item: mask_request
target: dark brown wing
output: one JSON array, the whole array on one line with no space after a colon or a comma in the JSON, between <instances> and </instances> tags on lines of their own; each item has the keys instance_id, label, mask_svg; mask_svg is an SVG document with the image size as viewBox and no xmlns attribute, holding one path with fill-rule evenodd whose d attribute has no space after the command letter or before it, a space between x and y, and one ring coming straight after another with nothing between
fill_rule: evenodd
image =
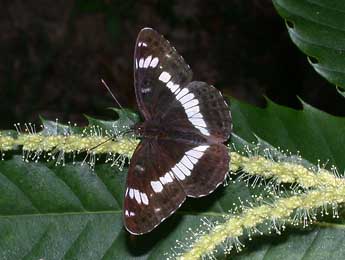
<instances>
[{"instance_id":1,"label":"dark brown wing","mask_svg":"<svg viewBox=\"0 0 345 260\"><path fill-rule=\"evenodd\" d=\"M210 193L223 182L227 174L229 165L229 156L226 147L222 144L197 145L189 143L159 140L150 140L144 139L135 152L131 160L127 180L127 186L124 201L124 220L126 229L131 233L136 235L147 233L153 229L178 209L182 204L187 196L194 197L199 197L204 196Z\"/></svg>"},{"instance_id":2,"label":"dark brown wing","mask_svg":"<svg viewBox=\"0 0 345 260\"><path fill-rule=\"evenodd\" d=\"M155 141L143 140L138 146L131 160L127 178L127 182L124 203L124 220L126 229L131 233L137 235L149 232L179 208L186 198L186 195L180 183L176 180L175 176L169 173L170 168L172 163L168 157L160 152L160 149Z\"/></svg>"},{"instance_id":3,"label":"dark brown wing","mask_svg":"<svg viewBox=\"0 0 345 260\"><path fill-rule=\"evenodd\" d=\"M224 182L228 172L230 159L228 150L224 144L202 144L198 145L178 142L174 141L165 141L161 140L159 143L163 153L167 154L171 162L173 162L170 172L175 176L183 188L187 196L192 197L200 197L208 195L216 189L220 184Z\"/></svg>"},{"instance_id":4,"label":"dark brown wing","mask_svg":"<svg viewBox=\"0 0 345 260\"><path fill-rule=\"evenodd\" d=\"M174 96L170 90L166 85L169 82L174 82L174 84L182 87L189 83L192 78L192 72L190 68L183 59L164 37L151 28L143 28L140 32L137 38L134 56L134 76L136 97L139 108L145 119L149 119L156 118L168 108L170 103L174 101Z\"/></svg>"},{"instance_id":5,"label":"dark brown wing","mask_svg":"<svg viewBox=\"0 0 345 260\"><path fill-rule=\"evenodd\" d=\"M229 138L232 128L232 123L230 110L219 90L214 87L209 85L205 82L193 81L183 88L180 92L176 94L174 104L169 107L162 117L162 121L168 129L173 129L179 132L191 132L202 135L208 139L220 143L225 141Z\"/></svg>"},{"instance_id":6,"label":"dark brown wing","mask_svg":"<svg viewBox=\"0 0 345 260\"><path fill-rule=\"evenodd\" d=\"M146 120L153 120L176 132L184 132L202 135L217 142L223 142L227 140L230 134L231 128L231 118L229 109L220 92L215 88L204 82L191 82L192 74L190 67L185 63L183 59L165 38L152 29L146 28L139 33L136 44L134 61L135 65L135 87L137 100L139 108Z\"/></svg>"}]
</instances>

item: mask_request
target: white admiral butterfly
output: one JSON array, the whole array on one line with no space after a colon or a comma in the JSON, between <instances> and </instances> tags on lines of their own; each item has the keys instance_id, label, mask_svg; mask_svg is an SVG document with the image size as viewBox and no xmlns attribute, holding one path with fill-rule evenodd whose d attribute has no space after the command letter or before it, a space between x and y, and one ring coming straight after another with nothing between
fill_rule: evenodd
<instances>
[{"instance_id":1,"label":"white admiral butterfly","mask_svg":"<svg viewBox=\"0 0 345 260\"><path fill-rule=\"evenodd\" d=\"M187 197L201 197L210 194L223 182L228 172L230 159L227 148L223 143L229 138L232 127L229 109L220 92L214 87L199 81L192 81L192 71L184 60L163 36L150 28L145 28L140 31L136 42L134 58L135 84L135 90L138 107L145 121L135 126L135 133L141 138L141 142L136 149L130 162L124 201L124 221L126 229L132 234L138 235L149 232L178 209Z\"/></svg>"}]
</instances>

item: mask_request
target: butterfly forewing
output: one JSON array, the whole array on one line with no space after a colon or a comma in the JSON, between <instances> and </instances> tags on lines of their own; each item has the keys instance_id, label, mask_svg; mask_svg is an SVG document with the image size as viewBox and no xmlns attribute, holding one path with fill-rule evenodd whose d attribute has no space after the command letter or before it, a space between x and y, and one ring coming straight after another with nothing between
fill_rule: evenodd
<instances>
[{"instance_id":1,"label":"butterfly forewing","mask_svg":"<svg viewBox=\"0 0 345 260\"><path fill-rule=\"evenodd\" d=\"M127 188L125 194L124 213L125 225L128 231L134 234L141 234L149 232L179 208L187 196L194 197L199 197L207 195L223 182L228 172L229 158L226 147L222 144L207 144L201 145L175 141L171 140L143 140L136 150L131 161L127 179Z\"/></svg>"},{"instance_id":2,"label":"butterfly forewing","mask_svg":"<svg viewBox=\"0 0 345 260\"><path fill-rule=\"evenodd\" d=\"M168 173L173 163L165 154L161 152L161 149L155 141L143 140L137 148L131 160L127 178L127 182L124 203L124 217L126 229L131 233L137 235L147 233L153 229L176 210L181 205L185 199L186 195L180 183L176 180L175 176Z\"/></svg>"},{"instance_id":3,"label":"butterfly forewing","mask_svg":"<svg viewBox=\"0 0 345 260\"><path fill-rule=\"evenodd\" d=\"M166 87L167 83L172 88L183 87L192 80L192 72L189 66L185 62L184 60L163 36L150 28L144 28L139 34L136 42L134 58L134 67L135 89L138 106L145 119L157 118L168 108L170 103L174 101L174 96L169 88Z\"/></svg>"},{"instance_id":4,"label":"butterfly forewing","mask_svg":"<svg viewBox=\"0 0 345 260\"><path fill-rule=\"evenodd\" d=\"M134 63L135 65L135 87L138 104L141 111L145 119L151 120L155 120L164 122L164 126L174 131L189 132L205 136L208 138L224 141L228 139L231 128L231 118L228 107L219 91L213 87L204 82L191 82L192 76L192 72L190 68L183 59L165 38L150 28L146 28L140 32L136 43Z\"/></svg>"}]
</instances>

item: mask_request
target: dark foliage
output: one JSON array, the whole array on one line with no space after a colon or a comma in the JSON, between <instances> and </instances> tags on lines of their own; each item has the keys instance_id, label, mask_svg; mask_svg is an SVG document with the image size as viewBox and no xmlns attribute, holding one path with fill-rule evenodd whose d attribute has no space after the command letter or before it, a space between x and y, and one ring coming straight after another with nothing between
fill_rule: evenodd
<instances>
[{"instance_id":1,"label":"dark foliage","mask_svg":"<svg viewBox=\"0 0 345 260\"><path fill-rule=\"evenodd\" d=\"M80 123L85 123L83 115L110 116L104 108L115 105L110 96L100 84L100 78L104 77L124 106L135 107L133 83L133 52L136 35L142 27L150 26L162 33L172 42L192 67L195 79L206 81L218 87L225 93L254 104L264 106L263 94L279 103L299 109L300 105L296 95L313 105L334 114L339 114L345 102L338 96L334 87L329 87L327 82L314 72L304 56L293 44L289 38L283 21L275 11L271 2L258 0L248 1L201 1L197 0L185 1L121 1L99 0L51 1L2 1L0 11L0 109L1 113L0 128L12 128L14 122L38 122L39 114L47 118Z\"/></svg>"}]
</instances>

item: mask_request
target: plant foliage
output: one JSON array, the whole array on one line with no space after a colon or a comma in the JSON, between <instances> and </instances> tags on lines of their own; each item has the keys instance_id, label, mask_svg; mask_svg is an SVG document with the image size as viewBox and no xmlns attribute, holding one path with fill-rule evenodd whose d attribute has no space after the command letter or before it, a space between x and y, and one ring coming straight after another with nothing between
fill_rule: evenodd
<instances>
[{"instance_id":1,"label":"plant foliage","mask_svg":"<svg viewBox=\"0 0 345 260\"><path fill-rule=\"evenodd\" d=\"M52 162L47 162L43 159L37 163L31 162L25 163L20 155L7 153L4 161L0 161L0 259L60 259L64 257L68 259L131 259L136 256L145 259L157 259L169 255L176 240L184 241L189 235L188 229L198 227L202 218L206 217L211 221L222 220L222 215L238 204L238 196L243 200L250 200L253 193L258 192L249 188L242 182L219 188L214 194L202 199L189 199L185 205L168 220L148 235L137 237L129 236L122 226L122 204L127 167L122 170L104 163L102 159L97 163L94 171L87 166L67 160L65 166L57 166ZM261 109L232 100L232 113L234 117L235 133L249 142L255 140L254 134L276 147L286 148L293 152L299 151L303 158L315 163L320 159L324 162L328 159L341 170L344 168L342 157L345 139L338 139L339 134L344 131L345 123L344 119L331 116L305 104L303 111L292 110L269 102L267 108ZM274 235L255 238L255 243L243 239L248 248L235 257L242 258L260 258L264 254L273 258L283 257L293 259L306 258L322 259L326 256L339 256L345 252L341 244L345 234L342 220L335 224L333 219L326 219L316 226L313 230L289 229L281 236ZM126 114L121 114L119 120L114 122L98 122L101 126L111 128L123 121L125 126L130 123L122 118ZM93 125L98 123L96 119L90 119Z\"/></svg>"},{"instance_id":2,"label":"plant foliage","mask_svg":"<svg viewBox=\"0 0 345 260\"><path fill-rule=\"evenodd\" d=\"M345 89L345 53L344 49L345 43L345 2L341 0L272 0L278 12L286 21L288 31L292 40L309 58L310 63L316 71L330 82Z\"/></svg>"}]
</instances>

